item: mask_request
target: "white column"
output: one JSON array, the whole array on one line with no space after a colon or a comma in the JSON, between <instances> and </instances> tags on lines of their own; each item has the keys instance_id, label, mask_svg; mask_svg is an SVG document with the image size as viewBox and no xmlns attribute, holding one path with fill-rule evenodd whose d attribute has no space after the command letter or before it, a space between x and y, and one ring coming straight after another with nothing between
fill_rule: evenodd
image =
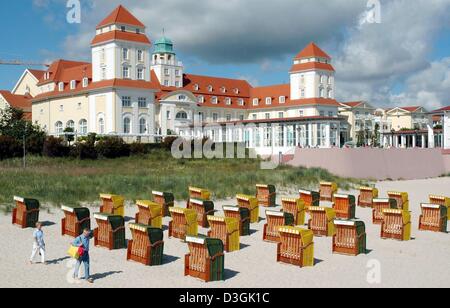
<instances>
[{"instance_id":1,"label":"white column","mask_svg":"<svg viewBox=\"0 0 450 308\"><path fill-rule=\"evenodd\" d=\"M307 139L308 137L308 143L310 147L313 147L313 133L312 131L313 127L312 123L308 123L308 134Z\"/></svg>"},{"instance_id":2,"label":"white column","mask_svg":"<svg viewBox=\"0 0 450 308\"><path fill-rule=\"evenodd\" d=\"M331 146L331 138L330 123L327 123L325 127L325 146L326 148L330 148Z\"/></svg>"},{"instance_id":3,"label":"white column","mask_svg":"<svg viewBox=\"0 0 450 308\"><path fill-rule=\"evenodd\" d=\"M426 139L425 141L425 135L423 135L421 136L422 144L422 148L425 148L426 145L425 144Z\"/></svg>"},{"instance_id":4,"label":"white column","mask_svg":"<svg viewBox=\"0 0 450 308\"><path fill-rule=\"evenodd\" d=\"M402 146L404 148L406 148L407 140L406 139L406 135L402 135L401 139L402 143L401 147Z\"/></svg>"},{"instance_id":5,"label":"white column","mask_svg":"<svg viewBox=\"0 0 450 308\"><path fill-rule=\"evenodd\" d=\"M160 118L161 133L163 136L167 134L167 110L168 112L167 106L163 104L162 106L161 104L160 115L161 120Z\"/></svg>"}]
</instances>

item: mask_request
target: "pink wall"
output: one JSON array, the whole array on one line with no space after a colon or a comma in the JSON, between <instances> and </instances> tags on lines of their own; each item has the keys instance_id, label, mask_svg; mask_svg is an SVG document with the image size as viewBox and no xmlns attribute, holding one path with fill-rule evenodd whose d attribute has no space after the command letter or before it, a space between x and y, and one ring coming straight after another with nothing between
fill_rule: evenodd
<instances>
[{"instance_id":1,"label":"pink wall","mask_svg":"<svg viewBox=\"0 0 450 308\"><path fill-rule=\"evenodd\" d=\"M287 163L293 166L316 167L326 169L332 173L344 177L348 177L379 180L391 179L395 180L402 179L408 180L413 179L420 179L434 177L438 177L444 174L450 173L450 155L443 155L442 149L373 149L369 148L347 149L303 149L297 148L293 159Z\"/></svg>"}]
</instances>

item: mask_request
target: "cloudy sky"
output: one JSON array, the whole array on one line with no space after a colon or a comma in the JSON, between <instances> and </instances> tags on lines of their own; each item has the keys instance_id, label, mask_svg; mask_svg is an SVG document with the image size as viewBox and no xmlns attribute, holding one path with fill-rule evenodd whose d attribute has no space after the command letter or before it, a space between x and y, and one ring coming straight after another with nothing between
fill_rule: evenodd
<instances>
[{"instance_id":1,"label":"cloudy sky","mask_svg":"<svg viewBox=\"0 0 450 308\"><path fill-rule=\"evenodd\" d=\"M81 0L82 13L80 24L70 24L66 22L67 0L24 0L15 2L0 1L0 16L3 25L7 25L10 30L1 32L0 59L20 59L29 61L48 62L58 58L65 58L89 61L89 43L93 37L96 24L119 4L123 4L148 26L148 35L154 40L160 37L164 27L166 35L174 41L178 55L190 73L248 79L254 86L284 83L289 80L288 72L294 55L311 41L315 41L333 57L337 73L337 96L341 101L367 100L379 106L408 105L423 105L430 109L450 104L450 0L226 0ZM0 66L0 88L11 89L24 68L18 67ZM381 15L374 20L368 5L379 3Z\"/></svg>"}]
</instances>

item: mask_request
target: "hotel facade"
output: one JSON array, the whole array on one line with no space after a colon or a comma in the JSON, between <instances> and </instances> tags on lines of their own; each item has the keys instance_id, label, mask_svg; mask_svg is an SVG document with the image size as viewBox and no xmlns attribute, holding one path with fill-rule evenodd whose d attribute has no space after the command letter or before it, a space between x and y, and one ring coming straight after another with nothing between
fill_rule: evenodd
<instances>
[{"instance_id":1,"label":"hotel facade","mask_svg":"<svg viewBox=\"0 0 450 308\"><path fill-rule=\"evenodd\" d=\"M357 140L361 131L368 135L376 135L377 143L386 147L414 147L450 146L448 109L439 113L442 124L433 126L432 114L420 107L406 107L387 110L377 109L366 102L341 103L335 100L335 70L330 56L312 42L293 58L289 83L263 87L254 87L244 80L213 77L188 74L177 57L172 41L164 37L156 41L153 46L146 34L146 27L123 6L119 6L97 26L91 45L92 63L62 60L54 61L46 71L26 70L10 94L16 97L26 97L29 102L33 121L52 135L63 135L66 128L71 128L79 137L93 132L102 135L118 135L129 141L156 142L165 136L176 135L186 138L200 138L207 137L217 142L243 142L259 154L287 153L298 147L310 147L327 148L344 146L348 141ZM364 144L371 145L373 138L360 138ZM9 105L4 98L3 106ZM439 137L435 143L436 133Z\"/></svg>"}]
</instances>

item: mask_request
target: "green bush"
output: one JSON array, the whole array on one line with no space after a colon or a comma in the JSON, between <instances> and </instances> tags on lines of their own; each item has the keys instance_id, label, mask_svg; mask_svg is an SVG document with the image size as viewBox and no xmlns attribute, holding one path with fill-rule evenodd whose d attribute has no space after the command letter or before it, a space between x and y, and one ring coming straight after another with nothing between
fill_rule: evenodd
<instances>
[{"instance_id":1,"label":"green bush","mask_svg":"<svg viewBox=\"0 0 450 308\"><path fill-rule=\"evenodd\" d=\"M46 138L46 139L43 146L43 155L49 157L65 157L69 156L70 151L70 147L66 146L63 139L62 138L58 138L51 136L50 136Z\"/></svg>"},{"instance_id":2,"label":"green bush","mask_svg":"<svg viewBox=\"0 0 450 308\"><path fill-rule=\"evenodd\" d=\"M172 146L174 142L179 138L174 136L168 136L170 137L165 137L162 143L162 148L167 150L170 151L171 151Z\"/></svg>"},{"instance_id":3,"label":"green bush","mask_svg":"<svg viewBox=\"0 0 450 308\"><path fill-rule=\"evenodd\" d=\"M122 157L130 156L130 146L124 142L122 138L116 137L105 137L96 143L95 147L97 152L100 157L111 159Z\"/></svg>"},{"instance_id":4,"label":"green bush","mask_svg":"<svg viewBox=\"0 0 450 308\"><path fill-rule=\"evenodd\" d=\"M70 155L74 158L76 158L82 160L90 159L91 160L95 160L98 158L98 154L95 148L95 144L87 142L78 142L71 148L71 152Z\"/></svg>"},{"instance_id":5,"label":"green bush","mask_svg":"<svg viewBox=\"0 0 450 308\"><path fill-rule=\"evenodd\" d=\"M133 155L144 155L149 153L148 148L145 144L137 142L135 142L129 145L130 149L130 154Z\"/></svg>"},{"instance_id":6,"label":"green bush","mask_svg":"<svg viewBox=\"0 0 450 308\"><path fill-rule=\"evenodd\" d=\"M15 139L13 137L7 136L0 136L0 160L2 160L10 158L19 157L23 155L23 148L21 144Z\"/></svg>"}]
</instances>

